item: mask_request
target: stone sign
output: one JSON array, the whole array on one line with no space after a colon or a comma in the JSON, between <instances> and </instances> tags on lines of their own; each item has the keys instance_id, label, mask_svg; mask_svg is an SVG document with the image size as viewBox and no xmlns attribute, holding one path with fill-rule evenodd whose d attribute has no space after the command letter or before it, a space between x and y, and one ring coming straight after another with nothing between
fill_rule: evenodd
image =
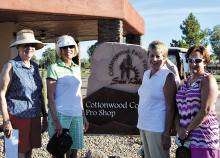
<instances>
[{"instance_id":1,"label":"stone sign","mask_svg":"<svg viewBox=\"0 0 220 158\"><path fill-rule=\"evenodd\" d=\"M142 82L143 72L149 68L147 61L147 50L137 45L126 44L112 43L104 43L100 44L93 54L91 62L91 74L88 80L87 97L83 100L84 110L87 118L90 123L90 127L87 133L100 134L113 134L134 135L138 135L140 131L136 128L138 116L138 107L139 97L137 93L138 89Z\"/></svg>"},{"instance_id":2,"label":"stone sign","mask_svg":"<svg viewBox=\"0 0 220 158\"><path fill-rule=\"evenodd\" d=\"M110 43L106 43L100 44L93 54L91 62L91 74L88 81L87 96L88 96L103 87L107 87L128 92L136 93L139 87L142 82L142 77L145 70L149 69L149 66L147 62L147 50L137 45L128 44Z\"/></svg>"}]
</instances>

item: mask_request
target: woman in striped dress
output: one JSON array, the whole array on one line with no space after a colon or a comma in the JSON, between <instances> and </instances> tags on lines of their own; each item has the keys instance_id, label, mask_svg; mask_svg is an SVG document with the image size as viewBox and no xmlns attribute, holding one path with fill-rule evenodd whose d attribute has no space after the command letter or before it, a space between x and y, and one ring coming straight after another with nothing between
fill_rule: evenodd
<instances>
[{"instance_id":1,"label":"woman in striped dress","mask_svg":"<svg viewBox=\"0 0 220 158\"><path fill-rule=\"evenodd\" d=\"M211 157L218 158L220 157L219 146L219 127L217 117L215 110L215 104L218 93L218 87L214 76L204 71L204 67L209 63L210 59L209 55L205 47L201 45L197 45L190 47L188 51L185 56L188 63L189 69L191 72L193 74L180 84L180 88L177 93L176 96L178 111L175 118L175 122L177 131L181 139L185 139L186 137L190 137L191 141L190 145L191 153L192 158L207 158Z\"/></svg>"}]
</instances>

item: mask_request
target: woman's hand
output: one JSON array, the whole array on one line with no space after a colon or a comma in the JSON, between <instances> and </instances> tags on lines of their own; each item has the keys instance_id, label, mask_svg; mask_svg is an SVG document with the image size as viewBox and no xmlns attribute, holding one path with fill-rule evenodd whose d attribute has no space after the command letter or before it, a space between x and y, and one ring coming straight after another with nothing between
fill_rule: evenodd
<instances>
[{"instance_id":1,"label":"woman's hand","mask_svg":"<svg viewBox=\"0 0 220 158\"><path fill-rule=\"evenodd\" d=\"M162 145L164 150L169 150L169 149L171 146L171 137L168 135L162 134Z\"/></svg>"},{"instance_id":2,"label":"woman's hand","mask_svg":"<svg viewBox=\"0 0 220 158\"><path fill-rule=\"evenodd\" d=\"M180 139L184 140L184 139L188 137L189 133L185 128L181 127L179 127L177 131L179 135Z\"/></svg>"},{"instance_id":3,"label":"woman's hand","mask_svg":"<svg viewBox=\"0 0 220 158\"><path fill-rule=\"evenodd\" d=\"M89 127L89 123L84 115L83 120L83 131L86 132L87 131Z\"/></svg>"},{"instance_id":4,"label":"woman's hand","mask_svg":"<svg viewBox=\"0 0 220 158\"><path fill-rule=\"evenodd\" d=\"M10 121L6 121L4 125L3 131L5 136L7 137L5 138L10 138L12 135L13 129Z\"/></svg>"},{"instance_id":5,"label":"woman's hand","mask_svg":"<svg viewBox=\"0 0 220 158\"><path fill-rule=\"evenodd\" d=\"M53 120L53 126L56 133L57 131L57 137L62 134L63 128L60 123L59 120Z\"/></svg>"}]
</instances>

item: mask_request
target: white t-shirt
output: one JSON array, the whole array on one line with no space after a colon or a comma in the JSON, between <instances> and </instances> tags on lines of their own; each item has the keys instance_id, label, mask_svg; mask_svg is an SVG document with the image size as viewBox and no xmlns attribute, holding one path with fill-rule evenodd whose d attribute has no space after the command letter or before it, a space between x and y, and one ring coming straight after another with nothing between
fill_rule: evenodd
<instances>
[{"instance_id":1,"label":"white t-shirt","mask_svg":"<svg viewBox=\"0 0 220 158\"><path fill-rule=\"evenodd\" d=\"M65 65L61 59L60 58L57 62L48 67L47 78L51 78L57 81L55 97L56 110L59 112L68 116L80 116L82 115L81 96L81 75L79 66L78 66L73 63L73 66L70 68L65 66Z\"/></svg>"},{"instance_id":2,"label":"white t-shirt","mask_svg":"<svg viewBox=\"0 0 220 158\"><path fill-rule=\"evenodd\" d=\"M150 74L152 69L145 71L143 78L143 82L138 91L139 97L138 117L138 121L137 128L148 131L153 132L163 132L165 128L165 122L167 106L165 102L165 98L163 89L168 74L170 73L174 74L169 70L165 64L159 71L157 71L150 79Z\"/></svg>"}]
</instances>

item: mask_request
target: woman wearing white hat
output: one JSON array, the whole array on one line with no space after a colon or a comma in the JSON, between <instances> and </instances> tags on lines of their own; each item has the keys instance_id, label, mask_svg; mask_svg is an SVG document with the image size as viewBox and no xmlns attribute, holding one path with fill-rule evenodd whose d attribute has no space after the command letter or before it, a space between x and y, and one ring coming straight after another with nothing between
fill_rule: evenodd
<instances>
[{"instance_id":1,"label":"woman wearing white hat","mask_svg":"<svg viewBox=\"0 0 220 158\"><path fill-rule=\"evenodd\" d=\"M81 149L84 147L83 140L83 131L87 131L89 124L84 113L81 94L81 76L80 67L74 63L73 64L72 58L76 56L78 52L78 48L76 42L72 37L67 35L63 35L58 38L56 42L56 53L60 58L57 62L53 64L48 67L47 76L47 83L48 101L50 109L48 119L49 117L48 126L49 134L50 138L57 132L58 135L62 134L63 128L69 129L69 134L72 138L73 142L72 146L70 147L73 157L76 158L77 156L77 149ZM69 154L66 154L67 158L69 157Z\"/></svg>"},{"instance_id":2,"label":"woman wearing white hat","mask_svg":"<svg viewBox=\"0 0 220 158\"><path fill-rule=\"evenodd\" d=\"M32 30L22 30L17 33L17 37L16 41L9 47L16 47L18 51L18 55L13 59L9 60L4 66L1 73L0 80L0 103L3 119L4 126L3 131L5 136L8 138L12 136L13 129L18 129L19 131L18 158L31 158L32 149L41 147L41 110L43 114L43 121L44 131L47 127L47 113L46 113L44 101L42 93L42 81L39 75L38 66L35 62L31 61L36 49L40 49L44 47L43 43L35 39L34 34Z\"/></svg>"}]
</instances>

